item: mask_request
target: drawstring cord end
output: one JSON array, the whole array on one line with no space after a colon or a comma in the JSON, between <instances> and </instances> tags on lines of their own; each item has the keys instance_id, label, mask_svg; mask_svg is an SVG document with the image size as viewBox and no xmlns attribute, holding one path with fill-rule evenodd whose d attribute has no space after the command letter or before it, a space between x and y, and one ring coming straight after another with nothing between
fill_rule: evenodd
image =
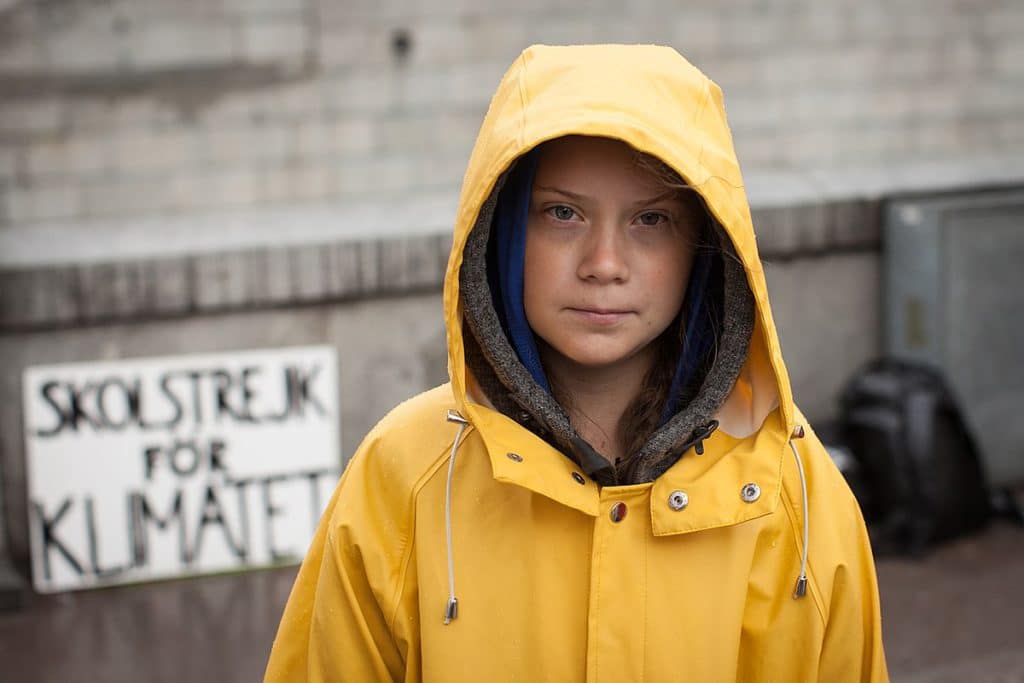
<instances>
[{"instance_id":1,"label":"drawstring cord end","mask_svg":"<svg viewBox=\"0 0 1024 683\"><path fill-rule=\"evenodd\" d=\"M446 414L446 421L456 423L463 425L468 425L469 423L467 419L465 418L455 410L449 409Z\"/></svg>"},{"instance_id":2,"label":"drawstring cord end","mask_svg":"<svg viewBox=\"0 0 1024 683\"><path fill-rule=\"evenodd\" d=\"M807 576L801 575L798 579L796 583L793 595L793 599L798 599L804 597L807 591Z\"/></svg>"},{"instance_id":3,"label":"drawstring cord end","mask_svg":"<svg viewBox=\"0 0 1024 683\"><path fill-rule=\"evenodd\" d=\"M458 600L454 596L449 598L447 604L445 612L444 623L446 625L450 624L451 621L457 618L458 614Z\"/></svg>"}]
</instances>

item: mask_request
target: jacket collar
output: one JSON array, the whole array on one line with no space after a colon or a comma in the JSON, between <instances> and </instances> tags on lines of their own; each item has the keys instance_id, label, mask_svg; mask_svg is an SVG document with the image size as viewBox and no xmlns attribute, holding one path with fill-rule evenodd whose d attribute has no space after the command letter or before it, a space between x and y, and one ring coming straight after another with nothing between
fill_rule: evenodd
<instances>
[{"instance_id":1,"label":"jacket collar","mask_svg":"<svg viewBox=\"0 0 1024 683\"><path fill-rule=\"evenodd\" d=\"M785 440L780 410L770 414L760 430L744 439L736 438L721 430L716 431L704 443L704 455L696 455L692 449L686 453L667 471L653 482L650 501L653 533L657 536L677 534L737 524L774 512L780 498ZM678 492L685 494L686 506L680 510L672 505L672 496Z\"/></svg>"},{"instance_id":2,"label":"jacket collar","mask_svg":"<svg viewBox=\"0 0 1024 683\"><path fill-rule=\"evenodd\" d=\"M653 534L663 536L733 525L772 513L777 507L781 490L782 461L786 441L783 419L779 410L772 411L758 432L744 438L737 438L721 431L714 432L704 443L704 455L696 455L692 448L660 477L651 483L601 489L564 455L536 435L502 414L484 405L471 403L467 407L467 417L481 437L491 462L493 476L497 481L522 487L591 516L600 515L603 503L625 489L651 488L650 511ZM687 504L679 510L669 502L675 492L685 493ZM756 485L757 496L743 494L744 486Z\"/></svg>"},{"instance_id":3,"label":"jacket collar","mask_svg":"<svg viewBox=\"0 0 1024 683\"><path fill-rule=\"evenodd\" d=\"M568 458L541 438L504 415L488 407L478 404L468 404L469 420L481 436L490 459L494 478L499 481L520 486L592 516L599 514L599 488L596 483L585 477L580 469Z\"/></svg>"}]
</instances>

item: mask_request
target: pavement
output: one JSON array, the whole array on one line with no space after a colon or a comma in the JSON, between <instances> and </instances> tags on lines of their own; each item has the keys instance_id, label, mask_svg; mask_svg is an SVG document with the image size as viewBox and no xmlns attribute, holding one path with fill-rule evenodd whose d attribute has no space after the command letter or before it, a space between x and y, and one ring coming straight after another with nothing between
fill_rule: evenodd
<instances>
[{"instance_id":1,"label":"pavement","mask_svg":"<svg viewBox=\"0 0 1024 683\"><path fill-rule=\"evenodd\" d=\"M18 610L0 612L0 679L7 683L57 683L87 681L201 682L248 683L261 680L265 662L296 571L295 567L44 596L28 594ZM877 562L883 614L883 631L891 679L897 683L1000 682L1024 683L1024 527L996 521L979 534L938 547L921 560L884 558Z\"/></svg>"},{"instance_id":2,"label":"pavement","mask_svg":"<svg viewBox=\"0 0 1024 683\"><path fill-rule=\"evenodd\" d=\"M942 683L963 682L1024 683L1024 527L1007 522L995 522L981 533L938 547L922 560L881 558L876 562L882 603L883 635L892 681L910 683Z\"/></svg>"}]
</instances>

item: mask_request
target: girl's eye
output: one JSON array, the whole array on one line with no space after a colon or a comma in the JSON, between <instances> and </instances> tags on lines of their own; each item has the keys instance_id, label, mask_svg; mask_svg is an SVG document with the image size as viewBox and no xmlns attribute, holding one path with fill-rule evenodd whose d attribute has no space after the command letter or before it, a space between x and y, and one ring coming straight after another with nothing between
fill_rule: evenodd
<instances>
[{"instance_id":1,"label":"girl's eye","mask_svg":"<svg viewBox=\"0 0 1024 683\"><path fill-rule=\"evenodd\" d=\"M556 205L548 209L548 213L557 220L566 221L571 220L577 214L572 208L564 205Z\"/></svg>"},{"instance_id":2,"label":"girl's eye","mask_svg":"<svg viewBox=\"0 0 1024 683\"><path fill-rule=\"evenodd\" d=\"M668 221L668 217L660 212L646 212L640 215L637 220L642 225L649 227L655 227L660 225L663 223Z\"/></svg>"}]
</instances>

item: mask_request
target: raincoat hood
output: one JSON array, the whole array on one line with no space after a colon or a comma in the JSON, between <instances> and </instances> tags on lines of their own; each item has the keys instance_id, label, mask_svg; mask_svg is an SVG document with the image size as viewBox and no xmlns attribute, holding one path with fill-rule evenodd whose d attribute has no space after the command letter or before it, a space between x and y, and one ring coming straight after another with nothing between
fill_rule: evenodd
<instances>
[{"instance_id":1,"label":"raincoat hood","mask_svg":"<svg viewBox=\"0 0 1024 683\"><path fill-rule=\"evenodd\" d=\"M662 46L535 46L526 50L503 77L480 131L464 181L444 289L450 377L461 411L475 418L480 403L489 404L467 364L467 342L463 323L465 298L459 276L471 231L492 208L497 188L515 161L543 142L567 135L587 135L617 139L666 163L699 193L738 256L755 303L754 329L747 357L731 393L713 406L720 429L738 438L756 432L776 406L782 408L778 428L788 434L794 426L792 399L767 296L763 271L758 256L750 213L725 114L721 89L672 49Z\"/></svg>"}]
</instances>

